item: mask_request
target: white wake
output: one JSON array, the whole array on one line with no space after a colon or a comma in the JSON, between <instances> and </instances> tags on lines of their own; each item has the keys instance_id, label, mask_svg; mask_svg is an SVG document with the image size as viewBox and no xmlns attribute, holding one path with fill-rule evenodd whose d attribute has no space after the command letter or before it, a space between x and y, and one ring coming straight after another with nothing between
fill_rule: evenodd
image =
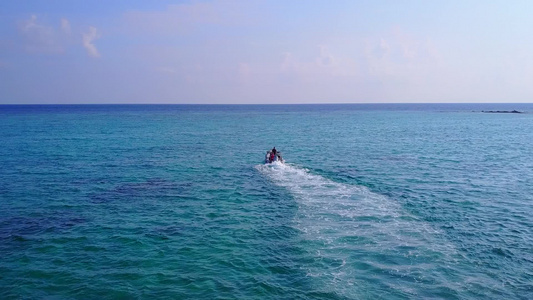
<instances>
[{"instance_id":1,"label":"white wake","mask_svg":"<svg viewBox=\"0 0 533 300\"><path fill-rule=\"evenodd\" d=\"M448 260L455 251L451 244L442 239L442 235L428 223L404 210L402 206L389 197L375 193L363 186L351 185L335 182L316 174L312 174L309 170L288 164L276 163L267 165L257 165L256 169L268 178L273 184L286 188L297 202L298 210L293 221L294 227L300 231L303 245L310 255L314 256L316 264L304 267L309 276L318 277L329 286L334 286L337 293L341 289L345 295L355 295L349 286L359 285L356 274L361 263L377 270L396 273L400 276L412 276L420 270L428 267L425 262L433 259ZM404 288L399 284L398 289Z\"/></svg>"}]
</instances>

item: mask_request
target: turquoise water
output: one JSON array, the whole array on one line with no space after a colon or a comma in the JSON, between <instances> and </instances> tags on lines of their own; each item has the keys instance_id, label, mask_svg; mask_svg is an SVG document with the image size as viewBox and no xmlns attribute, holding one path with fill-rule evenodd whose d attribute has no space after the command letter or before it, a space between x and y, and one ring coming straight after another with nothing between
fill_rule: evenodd
<instances>
[{"instance_id":1,"label":"turquoise water","mask_svg":"<svg viewBox=\"0 0 533 300\"><path fill-rule=\"evenodd\" d=\"M0 106L0 299L369 299L533 299L533 104L479 105L286 105L264 106ZM263 165L264 153L274 146L282 152L287 164ZM524 114L485 114L481 110L514 110L529 112Z\"/></svg>"}]
</instances>

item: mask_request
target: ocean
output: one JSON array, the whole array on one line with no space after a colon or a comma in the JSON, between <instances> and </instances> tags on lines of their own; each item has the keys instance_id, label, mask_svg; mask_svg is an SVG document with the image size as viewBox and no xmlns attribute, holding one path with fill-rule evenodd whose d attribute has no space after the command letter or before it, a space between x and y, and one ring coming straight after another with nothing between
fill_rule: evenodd
<instances>
[{"instance_id":1,"label":"ocean","mask_svg":"<svg viewBox=\"0 0 533 300\"><path fill-rule=\"evenodd\" d=\"M533 299L533 104L343 104L335 105L0 105L0 299ZM282 154L286 164L263 165L266 151L275 146ZM525 113L482 113L489 110L517 110Z\"/></svg>"}]
</instances>

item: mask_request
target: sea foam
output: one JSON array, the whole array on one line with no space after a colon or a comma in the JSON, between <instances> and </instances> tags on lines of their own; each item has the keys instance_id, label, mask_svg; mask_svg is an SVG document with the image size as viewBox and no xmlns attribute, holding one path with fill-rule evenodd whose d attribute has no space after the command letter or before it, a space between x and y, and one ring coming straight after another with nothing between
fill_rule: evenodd
<instances>
[{"instance_id":1,"label":"sea foam","mask_svg":"<svg viewBox=\"0 0 533 300\"><path fill-rule=\"evenodd\" d=\"M422 280L420 273L425 273L425 280L437 281L439 270L434 270L433 274L427 270L429 261L442 260L444 264L450 265L455 250L451 244L445 240L440 232L421 219L409 213L398 203L389 197L373 192L364 186L339 183L319 175L313 174L310 170L289 164L276 163L255 166L257 170L266 176L273 184L286 188L297 203L298 211L293 220L293 225L301 234L301 243L304 250L311 258L312 264L303 267L309 276L314 277L323 284L326 290L331 290L346 296L359 296L367 280L363 274L380 273L386 272L393 276L410 280ZM396 288L402 290L400 283Z\"/></svg>"}]
</instances>

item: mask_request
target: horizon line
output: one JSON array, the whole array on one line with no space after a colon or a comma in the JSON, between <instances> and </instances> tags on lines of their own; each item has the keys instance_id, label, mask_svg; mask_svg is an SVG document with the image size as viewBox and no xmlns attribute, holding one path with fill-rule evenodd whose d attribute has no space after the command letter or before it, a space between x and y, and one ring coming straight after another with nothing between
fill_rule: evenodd
<instances>
[{"instance_id":1,"label":"horizon line","mask_svg":"<svg viewBox=\"0 0 533 300\"><path fill-rule=\"evenodd\" d=\"M355 103L351 102L337 102L335 103L0 103L0 106L13 106L17 105L21 106L44 105L42 106L63 105L386 105L397 104L401 105L408 104L410 105L415 104L486 104L533 104L533 102L359 102Z\"/></svg>"}]
</instances>

